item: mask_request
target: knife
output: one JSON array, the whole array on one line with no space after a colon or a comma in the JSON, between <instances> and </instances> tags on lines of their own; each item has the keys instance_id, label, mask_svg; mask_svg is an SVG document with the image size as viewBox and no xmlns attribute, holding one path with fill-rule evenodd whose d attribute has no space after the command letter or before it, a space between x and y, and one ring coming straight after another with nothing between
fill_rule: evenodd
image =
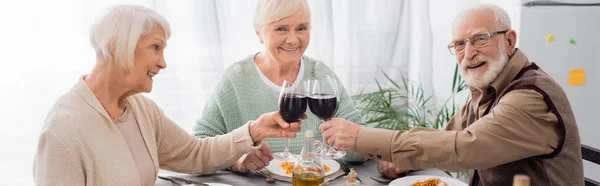
<instances>
[{"instance_id":1,"label":"knife","mask_svg":"<svg viewBox=\"0 0 600 186\"><path fill-rule=\"evenodd\" d=\"M335 161L339 163L344 172L344 176L349 175L347 174L351 171L350 170L347 163L345 161L337 159L334 159ZM357 175L357 179L362 182L362 181Z\"/></svg>"},{"instance_id":2,"label":"knife","mask_svg":"<svg viewBox=\"0 0 600 186\"><path fill-rule=\"evenodd\" d=\"M159 178L176 182L183 182L187 184L194 184L200 186L209 186L209 185L204 183L191 180L180 178L179 177L167 176L159 175L158 178Z\"/></svg>"}]
</instances>

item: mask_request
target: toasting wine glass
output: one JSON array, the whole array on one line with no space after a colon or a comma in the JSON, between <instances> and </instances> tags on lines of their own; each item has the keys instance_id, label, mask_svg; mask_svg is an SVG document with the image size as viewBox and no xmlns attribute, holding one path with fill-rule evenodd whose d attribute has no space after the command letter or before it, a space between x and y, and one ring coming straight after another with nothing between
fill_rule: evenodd
<instances>
[{"instance_id":1,"label":"toasting wine glass","mask_svg":"<svg viewBox=\"0 0 600 186\"><path fill-rule=\"evenodd\" d=\"M298 81L295 83L288 81L284 80L280 93L278 102L279 108L279 112L282 117L286 122L290 123L299 121L303 115L306 111L307 107L307 102L306 93L303 81ZM285 147L283 152L276 153L272 156L277 159L283 161L295 161L298 157L293 154L289 152L289 147L290 139L287 139Z\"/></svg>"},{"instance_id":2,"label":"toasting wine glass","mask_svg":"<svg viewBox=\"0 0 600 186\"><path fill-rule=\"evenodd\" d=\"M326 77L317 78L313 80L308 80L307 83L309 88L308 95L308 105L312 113L316 115L321 121L326 121L334 117L337 111L338 105L339 99L338 101L339 93L337 87L337 83L334 79L329 76L324 76ZM346 152L344 151L336 151L335 149L324 146L323 148L324 154L321 154L323 157L337 159L345 156ZM323 145L325 145L325 141L323 141Z\"/></svg>"}]
</instances>

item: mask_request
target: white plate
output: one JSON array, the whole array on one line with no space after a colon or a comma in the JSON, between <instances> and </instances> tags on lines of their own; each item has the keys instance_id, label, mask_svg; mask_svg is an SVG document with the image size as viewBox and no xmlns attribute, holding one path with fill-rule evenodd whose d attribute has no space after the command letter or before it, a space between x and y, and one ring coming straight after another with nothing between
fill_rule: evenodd
<instances>
[{"instance_id":1,"label":"white plate","mask_svg":"<svg viewBox=\"0 0 600 186\"><path fill-rule=\"evenodd\" d=\"M208 184L210 186L232 186L234 185L219 183L205 183Z\"/></svg>"},{"instance_id":2,"label":"white plate","mask_svg":"<svg viewBox=\"0 0 600 186\"><path fill-rule=\"evenodd\" d=\"M417 181L423 181L432 178L438 178L443 181L453 186L468 186L467 184L459 180L453 179L454 178L436 176L420 175L417 175L413 176L407 176L393 180L394 181L390 182L389 186L409 186Z\"/></svg>"},{"instance_id":3,"label":"white plate","mask_svg":"<svg viewBox=\"0 0 600 186\"><path fill-rule=\"evenodd\" d=\"M286 172L280 167L280 161L276 159L273 159L266 168L272 173L276 175L288 177L292 177L292 175L288 175L284 173ZM331 168L331 170L327 172L325 172L325 176L331 175L340 169L340 164L337 162L333 160L322 160L322 163L326 165Z\"/></svg>"},{"instance_id":4,"label":"white plate","mask_svg":"<svg viewBox=\"0 0 600 186\"><path fill-rule=\"evenodd\" d=\"M210 186L232 186L234 185L219 183L204 183ZM184 186L196 186L196 184L183 184L185 185L181 185Z\"/></svg>"}]
</instances>

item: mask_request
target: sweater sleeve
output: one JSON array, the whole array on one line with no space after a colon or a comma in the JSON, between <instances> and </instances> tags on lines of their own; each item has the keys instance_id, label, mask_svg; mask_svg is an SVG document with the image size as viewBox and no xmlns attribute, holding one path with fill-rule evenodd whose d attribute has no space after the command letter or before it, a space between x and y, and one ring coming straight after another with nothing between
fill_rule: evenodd
<instances>
[{"instance_id":1,"label":"sweater sleeve","mask_svg":"<svg viewBox=\"0 0 600 186\"><path fill-rule=\"evenodd\" d=\"M248 123L226 134L198 139L190 135L167 117L159 109L159 114L162 119L159 127L158 152L159 160L161 168L178 172L197 174L209 174L233 165L243 154L256 149L263 143L261 141L255 144L250 136L248 127Z\"/></svg>"},{"instance_id":2,"label":"sweater sleeve","mask_svg":"<svg viewBox=\"0 0 600 186\"><path fill-rule=\"evenodd\" d=\"M236 99L234 98L228 98L232 93L233 91L229 82L224 77L217 85L211 96L203 109L201 117L196 122L193 129L195 137L198 138L212 137L218 135L222 135L227 133L227 129L226 124L224 118L224 111L221 104L222 104L222 100Z\"/></svg>"},{"instance_id":3,"label":"sweater sleeve","mask_svg":"<svg viewBox=\"0 0 600 186\"><path fill-rule=\"evenodd\" d=\"M68 146L64 141L54 135L49 130L44 130L40 136L38 146L37 152L35 156L33 169L34 173L34 179L37 185L85 185L85 175L81 166L77 161L76 155L74 154L73 149Z\"/></svg>"}]
</instances>

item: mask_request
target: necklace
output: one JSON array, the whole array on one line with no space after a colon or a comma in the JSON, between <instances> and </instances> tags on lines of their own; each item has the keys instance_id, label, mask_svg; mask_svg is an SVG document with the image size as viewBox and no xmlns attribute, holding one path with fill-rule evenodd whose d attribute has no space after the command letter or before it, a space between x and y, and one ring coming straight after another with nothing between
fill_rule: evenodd
<instances>
[{"instance_id":1,"label":"necklace","mask_svg":"<svg viewBox=\"0 0 600 186\"><path fill-rule=\"evenodd\" d=\"M124 112L123 115L118 118L111 118L114 124L115 123L123 123L128 120L129 112L130 112L128 108L126 107Z\"/></svg>"},{"instance_id":2,"label":"necklace","mask_svg":"<svg viewBox=\"0 0 600 186\"><path fill-rule=\"evenodd\" d=\"M125 121L127 114L127 113L129 109L128 108L127 109L128 105L127 101L125 101L125 109L122 115L117 117L112 116L108 110L105 106L101 104L101 105L103 108L107 113L111 119L111 120L115 121L119 121L120 120Z\"/></svg>"}]
</instances>

